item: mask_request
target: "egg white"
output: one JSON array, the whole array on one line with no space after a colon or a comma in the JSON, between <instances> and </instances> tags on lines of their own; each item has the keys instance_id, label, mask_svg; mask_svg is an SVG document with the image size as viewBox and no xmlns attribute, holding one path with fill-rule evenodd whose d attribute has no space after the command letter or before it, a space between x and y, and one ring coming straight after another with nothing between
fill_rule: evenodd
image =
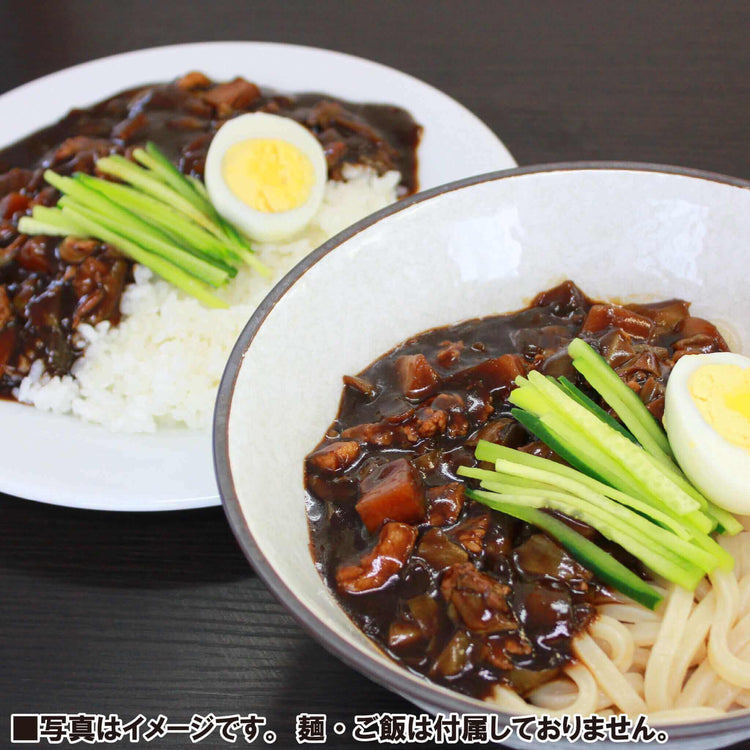
<instances>
[{"instance_id":1,"label":"egg white","mask_svg":"<svg viewBox=\"0 0 750 750\"><path fill-rule=\"evenodd\" d=\"M747 451L729 441L713 429L700 412L690 393L688 385L690 377L696 370L708 364L729 365L738 365L744 369L750 366L750 358L737 354L728 352L684 356L678 360L670 374L665 395L664 423L674 455L682 470L694 485L712 502L730 512L741 514L750 514L750 462Z\"/></svg>"},{"instance_id":2,"label":"egg white","mask_svg":"<svg viewBox=\"0 0 750 750\"><path fill-rule=\"evenodd\" d=\"M303 229L319 209L323 198L327 177L327 164L322 147L316 138L304 127L292 119L266 113L249 113L230 120L217 131L208 150L205 168L205 183L210 199L218 213L247 235L250 239L262 242L279 241L293 236ZM301 205L288 211L273 213L267 213L253 209L234 194L225 181L223 174L223 159L227 150L236 143L255 138L284 140L300 150L310 161L313 167L314 181L306 201Z\"/></svg>"}]
</instances>

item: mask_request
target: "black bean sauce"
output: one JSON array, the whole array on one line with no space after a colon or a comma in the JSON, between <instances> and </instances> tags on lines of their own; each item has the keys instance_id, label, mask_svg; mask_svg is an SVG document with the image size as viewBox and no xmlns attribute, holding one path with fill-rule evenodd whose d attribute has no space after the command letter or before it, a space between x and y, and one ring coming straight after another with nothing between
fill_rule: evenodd
<instances>
[{"instance_id":1,"label":"black bean sauce","mask_svg":"<svg viewBox=\"0 0 750 750\"><path fill-rule=\"evenodd\" d=\"M560 460L511 418L508 398L515 377L532 369L567 377L585 389L565 351L570 340L580 334L600 351L655 415L662 416L664 385L674 361L687 352L726 350L724 341L711 323L689 316L688 305L680 300L626 307L592 302L570 281L537 296L529 308L515 313L472 320L426 332L404 342L354 377L346 377L338 416L306 463L307 504L313 557L325 581L353 622L402 665L471 696L486 697L497 683L511 684L521 695L550 679L572 659L571 642L595 617L595 605L608 597L606 588L541 531L467 499L456 472L460 465L476 465L473 449L480 438ZM637 562L582 523L563 519L638 571Z\"/></svg>"},{"instance_id":2,"label":"black bean sauce","mask_svg":"<svg viewBox=\"0 0 750 750\"><path fill-rule=\"evenodd\" d=\"M41 359L50 375L66 375L85 348L85 339L76 333L83 322L94 325L105 320L114 325L119 321L121 293L132 277L132 262L112 247L95 242L22 235L17 231L18 220L38 205L54 206L60 195L43 181L42 172L48 167L65 176L77 172L94 174L96 158L113 153L129 155L133 148L153 140L185 174L202 177L207 152L214 134L226 121L243 113L261 111L292 118L311 130L324 147L330 179L342 179L346 164L369 166L381 174L392 169L400 171L399 197L417 192L417 149L422 129L407 111L394 106L350 103L321 94L282 95L239 78L226 83L214 83L200 73L189 73L173 83L149 85L123 92L85 109L74 109L62 120L0 150L0 398L9 396L27 374L33 361Z\"/></svg>"}]
</instances>

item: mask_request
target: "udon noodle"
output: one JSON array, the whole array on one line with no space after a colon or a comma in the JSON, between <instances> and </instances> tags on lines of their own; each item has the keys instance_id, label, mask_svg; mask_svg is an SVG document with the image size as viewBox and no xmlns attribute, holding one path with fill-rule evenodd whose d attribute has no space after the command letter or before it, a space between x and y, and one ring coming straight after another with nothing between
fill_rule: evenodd
<instances>
[{"instance_id":1,"label":"udon noodle","mask_svg":"<svg viewBox=\"0 0 750 750\"><path fill-rule=\"evenodd\" d=\"M565 676L547 683L531 692L525 700L507 687L498 687L491 701L500 709L514 713L558 715L600 713L648 714L652 723L672 723L703 720L718 717L730 711L750 708L750 516L740 518L746 530L734 537L722 537L719 542L735 559L734 571L715 571L693 592L672 584L663 590L665 601L653 612L621 596L598 608L598 616L586 632L576 638L573 649L578 660L566 669Z\"/></svg>"}]
</instances>

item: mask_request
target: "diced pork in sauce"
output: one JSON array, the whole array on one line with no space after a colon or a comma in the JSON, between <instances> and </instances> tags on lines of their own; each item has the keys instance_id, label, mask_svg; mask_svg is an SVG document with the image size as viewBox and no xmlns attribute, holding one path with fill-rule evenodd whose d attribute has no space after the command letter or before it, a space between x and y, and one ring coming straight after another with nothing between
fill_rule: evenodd
<instances>
[{"instance_id":1,"label":"diced pork in sauce","mask_svg":"<svg viewBox=\"0 0 750 750\"><path fill-rule=\"evenodd\" d=\"M182 172L202 178L207 151L215 132L227 120L247 112L262 111L290 117L311 130L324 147L330 179L341 179L347 163L369 166L381 174L393 168L401 172L400 196L417 191L416 151L421 129L406 111L392 106L348 103L318 94L280 95L241 78L216 84L200 72L191 72L171 83L145 86L119 94L89 108L72 110L63 120L0 151L0 397L10 397L35 360L42 360L50 375L66 375L86 345L79 326L107 321L115 326L120 318L120 300L124 286L132 279L132 262L112 247L88 240L19 235L17 228L19 218L30 213L35 205L54 206L60 195L42 179L45 167L64 175L80 172L94 174L96 159L114 153L129 156L134 148L152 140L174 161Z\"/></svg>"},{"instance_id":2,"label":"diced pork in sauce","mask_svg":"<svg viewBox=\"0 0 750 750\"><path fill-rule=\"evenodd\" d=\"M311 536L316 563L343 608L370 637L407 668L473 696L484 697L498 682L511 685L522 694L553 678L571 659L571 641L595 617L595 605L609 597L604 585L545 533L469 500L456 472L460 465L475 465L474 446L481 439L557 460L561 460L512 418L507 398L517 377L534 369L553 376L565 375L595 398L573 367L565 348L579 334L597 349L658 418L662 415L665 385L674 362L687 353L727 350L726 344L713 324L690 315L689 304L681 300L625 306L590 301L571 281L539 294L527 309L426 332L403 343L356 376L346 376L339 413L321 444L308 457L306 469ZM563 520L637 569L638 564L579 521Z\"/></svg>"}]
</instances>

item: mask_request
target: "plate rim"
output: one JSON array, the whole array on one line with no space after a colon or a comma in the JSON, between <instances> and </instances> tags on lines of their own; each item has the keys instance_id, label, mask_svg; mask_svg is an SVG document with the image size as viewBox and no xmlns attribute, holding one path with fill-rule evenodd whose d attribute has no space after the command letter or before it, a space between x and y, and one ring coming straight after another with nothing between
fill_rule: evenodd
<instances>
[{"instance_id":1,"label":"plate rim","mask_svg":"<svg viewBox=\"0 0 750 750\"><path fill-rule=\"evenodd\" d=\"M228 432L232 401L237 380L246 353L261 326L277 303L303 274L336 248L378 221L408 208L412 205L470 186L534 174L593 171L636 172L685 177L750 190L750 181L718 173L679 166L627 161L580 161L539 164L491 172L455 181L407 198L375 213L339 233L298 263L274 288L257 308L240 335L231 354L220 383L214 415L213 448L215 471L225 514L236 540L252 567L270 590L301 626L337 658L387 689L396 692L415 704L443 712L478 710L476 700L433 684L402 669L398 686L394 686L395 676L389 668L350 648L345 639L304 604L265 558L243 515L232 477ZM744 732L731 740L735 742L750 735L750 710L732 716L686 724L665 724L659 726L669 732L669 740L695 740L713 735L719 730ZM511 714L488 706L487 710L507 717Z\"/></svg>"},{"instance_id":2,"label":"plate rim","mask_svg":"<svg viewBox=\"0 0 750 750\"><path fill-rule=\"evenodd\" d=\"M484 147L495 149L497 161L506 160L512 164L517 164L502 140L476 115L461 102L438 88L410 74L375 60L347 53L320 47L264 40L212 40L152 46L130 50L79 62L25 82L0 94L0 110L13 105L15 101L34 94L37 88L43 91L70 77L96 75L97 68L121 63L125 65L131 60L147 55L171 57L200 52L208 56L212 50L235 48L239 52L244 48L275 50L279 55L289 51L364 65L397 81L407 81L452 107L453 111L485 137ZM196 509L217 506L222 503L216 488L214 494L196 493L189 498L177 497L165 491L160 499L145 500L135 494L129 503L118 500L108 503L104 493L75 491L80 500L71 499L73 489L50 499L48 488L42 489L40 484L24 491L25 481L4 482L0 481L0 492L15 498L70 508L118 512L161 512ZM30 133L53 124L72 108L89 106L108 94L97 95L87 98L85 93L78 100L49 108L57 113L44 118L43 122L14 136L0 147L8 146ZM204 430L185 430L187 434L205 436L207 444L211 440L212 424ZM47 414L49 418L76 418L69 415ZM146 85L148 81L136 81L134 77L131 86ZM213 458L209 455L207 463L213 467ZM157 68L154 78L160 77Z\"/></svg>"},{"instance_id":3,"label":"plate rim","mask_svg":"<svg viewBox=\"0 0 750 750\"><path fill-rule=\"evenodd\" d=\"M6 97L22 95L34 87L49 84L51 80L106 63L112 63L118 61L126 62L128 58L149 54L180 52L190 48L218 48L232 46L242 47L248 46L278 50L294 50L300 52L307 52L327 57L364 63L382 72L399 77L421 87L428 89L434 94L456 106L462 111L462 115L469 118L497 143L500 151L516 168L518 164L502 139L477 115L460 100L412 74L373 59L349 53L317 46L264 40L235 40L215 40L158 45L120 52L83 61L49 73L18 85L0 94L0 109L4 106ZM85 106L95 103L96 99L91 102L83 102L74 106ZM69 108L63 108L61 112L67 112ZM1 148L11 144L0 144Z\"/></svg>"}]
</instances>

